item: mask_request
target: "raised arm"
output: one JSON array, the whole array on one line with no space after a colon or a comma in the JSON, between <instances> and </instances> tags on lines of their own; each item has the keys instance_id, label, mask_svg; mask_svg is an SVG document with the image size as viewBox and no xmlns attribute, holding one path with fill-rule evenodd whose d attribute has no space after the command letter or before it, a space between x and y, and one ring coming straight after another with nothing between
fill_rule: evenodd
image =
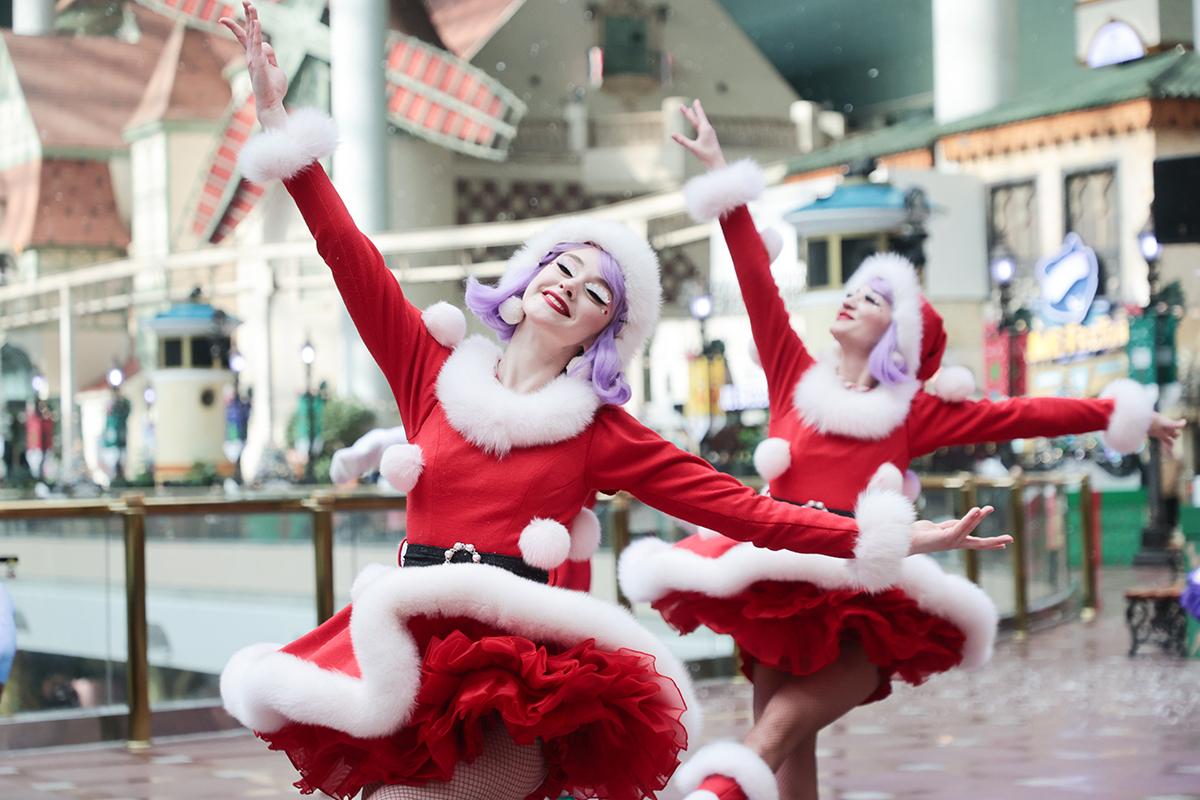
<instances>
[{"instance_id":1,"label":"raised arm","mask_svg":"<svg viewBox=\"0 0 1200 800\"><path fill-rule=\"evenodd\" d=\"M1139 449L1147 433L1169 443L1177 437L1185 422L1172 420L1154 411L1152 402L1141 386L1126 378L1109 383L1099 399L1041 398L1015 398L998 402L987 401L948 403L924 394L917 394L908 420L910 448L914 456L931 452L939 447L1038 437L1049 437L1100 431L1107 446L1126 453Z\"/></svg>"},{"instance_id":2,"label":"raised arm","mask_svg":"<svg viewBox=\"0 0 1200 800\"><path fill-rule=\"evenodd\" d=\"M238 162L247 178L259 184L282 179L316 241L318 252L329 267L349 313L369 351L386 376L410 434L414 434L433 405L433 381L448 351L441 345L457 338L446 332L446 309L436 307L423 314L409 303L377 248L358 228L317 159L332 154L337 142L337 131L331 119L314 109L301 109L289 115L282 103L288 83L269 45L264 43L256 9L245 1L245 27L230 18L221 18L245 49L255 97L257 115L264 131L244 146Z\"/></svg>"},{"instance_id":3,"label":"raised arm","mask_svg":"<svg viewBox=\"0 0 1200 800\"><path fill-rule=\"evenodd\" d=\"M990 549L1002 547L1011 539L1004 537L981 539L968 535L990 510L973 509L964 519L941 524L915 520L913 506L896 491L871 491L861 496L853 519L772 499L755 493L731 476L716 471L707 462L668 443L620 409L605 406L598 415L587 461L587 479L594 488L607 492L626 490L643 502L670 515L768 549L789 550L854 559L864 588L880 588L893 582L900 559L910 554L959 548Z\"/></svg>"},{"instance_id":4,"label":"raised arm","mask_svg":"<svg viewBox=\"0 0 1200 800\"><path fill-rule=\"evenodd\" d=\"M771 258L746 204L762 194L765 184L757 165L749 159L727 165L715 132L697 99L691 107L681 105L681 110L697 132L694 140L677 133L671 137L694 155L708 170L707 174L691 179L685 188L688 211L699 222L719 220L732 257L741 292L748 311L755 343L768 383L772 408L783 408L799 377L812 361L799 336L791 326L789 313L770 270Z\"/></svg>"}]
</instances>

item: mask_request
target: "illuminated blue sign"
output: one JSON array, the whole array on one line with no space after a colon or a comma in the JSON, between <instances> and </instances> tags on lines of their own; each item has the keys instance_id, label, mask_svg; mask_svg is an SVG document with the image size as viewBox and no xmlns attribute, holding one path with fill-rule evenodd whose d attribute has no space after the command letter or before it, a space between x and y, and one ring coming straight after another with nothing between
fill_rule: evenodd
<instances>
[{"instance_id":1,"label":"illuminated blue sign","mask_svg":"<svg viewBox=\"0 0 1200 800\"><path fill-rule=\"evenodd\" d=\"M1035 275L1041 288L1043 316L1051 321L1065 324L1082 322L1089 310L1098 288L1098 264L1094 251L1084 243L1075 232L1067 233L1061 250L1039 259L1035 267Z\"/></svg>"}]
</instances>

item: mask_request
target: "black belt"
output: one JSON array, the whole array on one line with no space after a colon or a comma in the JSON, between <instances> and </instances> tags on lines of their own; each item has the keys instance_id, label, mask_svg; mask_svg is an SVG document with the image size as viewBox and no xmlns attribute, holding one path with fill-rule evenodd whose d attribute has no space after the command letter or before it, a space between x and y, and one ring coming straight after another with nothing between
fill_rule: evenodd
<instances>
[{"instance_id":1,"label":"black belt","mask_svg":"<svg viewBox=\"0 0 1200 800\"><path fill-rule=\"evenodd\" d=\"M481 563L499 567L524 578L544 584L549 583L549 572L528 564L520 557L476 551L472 544L456 543L452 548L443 548L430 545L408 543L404 546L402 567L416 567L431 566L449 563Z\"/></svg>"},{"instance_id":2,"label":"black belt","mask_svg":"<svg viewBox=\"0 0 1200 800\"><path fill-rule=\"evenodd\" d=\"M802 502L793 501L778 497L771 496L776 500L798 506L812 508L817 510L826 511L843 517L854 518L855 516L854 512L845 510L835 509L825 507L820 501L811 501Z\"/></svg>"}]
</instances>

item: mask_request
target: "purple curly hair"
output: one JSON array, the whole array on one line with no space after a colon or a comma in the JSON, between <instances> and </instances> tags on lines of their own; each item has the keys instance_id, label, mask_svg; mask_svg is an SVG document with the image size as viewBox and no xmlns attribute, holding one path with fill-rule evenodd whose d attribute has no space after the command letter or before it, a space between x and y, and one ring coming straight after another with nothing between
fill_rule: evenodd
<instances>
[{"instance_id":1,"label":"purple curly hair","mask_svg":"<svg viewBox=\"0 0 1200 800\"><path fill-rule=\"evenodd\" d=\"M909 366L899 353L898 346L898 332L894 319L888 326L870 353L868 359L868 369L881 385L894 386L912 381L913 377L909 373ZM867 282L867 286L885 298L890 306L894 305L894 295L890 284L881 277L873 277Z\"/></svg>"},{"instance_id":2,"label":"purple curly hair","mask_svg":"<svg viewBox=\"0 0 1200 800\"><path fill-rule=\"evenodd\" d=\"M564 252L591 247L599 252L599 268L602 276L612 290L611 306L613 319L571 369L571 374L588 376L597 395L606 403L621 405L628 401L632 393L622 370L622 364L616 348L615 338L624 327L628 307L623 274L615 257L593 243L560 243L551 248L535 265L513 276L507 276L495 285L484 285L471 276L467 281L465 301L468 308L503 341L510 341L516 326L505 322L500 315L499 306L510 297L521 297L538 272Z\"/></svg>"}]
</instances>

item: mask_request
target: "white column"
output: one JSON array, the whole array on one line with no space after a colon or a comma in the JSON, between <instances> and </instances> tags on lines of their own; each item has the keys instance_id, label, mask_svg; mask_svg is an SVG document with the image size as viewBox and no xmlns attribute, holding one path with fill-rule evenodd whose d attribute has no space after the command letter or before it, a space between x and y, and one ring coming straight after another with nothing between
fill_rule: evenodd
<instances>
[{"instance_id":1,"label":"white column","mask_svg":"<svg viewBox=\"0 0 1200 800\"><path fill-rule=\"evenodd\" d=\"M68 477L67 470L73 462L75 439L74 364L73 332L74 328L71 310L71 289L65 286L60 289L59 339L60 343L60 414L61 442L59 476L61 480Z\"/></svg>"},{"instance_id":2,"label":"white column","mask_svg":"<svg viewBox=\"0 0 1200 800\"><path fill-rule=\"evenodd\" d=\"M18 35L37 36L43 36L52 34L55 16L55 0L14 0L13 7L13 32Z\"/></svg>"},{"instance_id":3,"label":"white column","mask_svg":"<svg viewBox=\"0 0 1200 800\"><path fill-rule=\"evenodd\" d=\"M339 127L340 145L333 158L333 180L356 223L365 233L376 233L385 229L387 216L387 173L385 83L383 66L385 33L387 29L385 0L338 0L330 5L331 79L331 111ZM370 403L387 397L386 385L347 314L342 312L343 347L338 379L338 390L343 395L352 395Z\"/></svg>"},{"instance_id":4,"label":"white column","mask_svg":"<svg viewBox=\"0 0 1200 800\"><path fill-rule=\"evenodd\" d=\"M949 122L983 112L1012 97L1015 91L1017 35L1016 0L933 0L934 97L937 122Z\"/></svg>"}]
</instances>

